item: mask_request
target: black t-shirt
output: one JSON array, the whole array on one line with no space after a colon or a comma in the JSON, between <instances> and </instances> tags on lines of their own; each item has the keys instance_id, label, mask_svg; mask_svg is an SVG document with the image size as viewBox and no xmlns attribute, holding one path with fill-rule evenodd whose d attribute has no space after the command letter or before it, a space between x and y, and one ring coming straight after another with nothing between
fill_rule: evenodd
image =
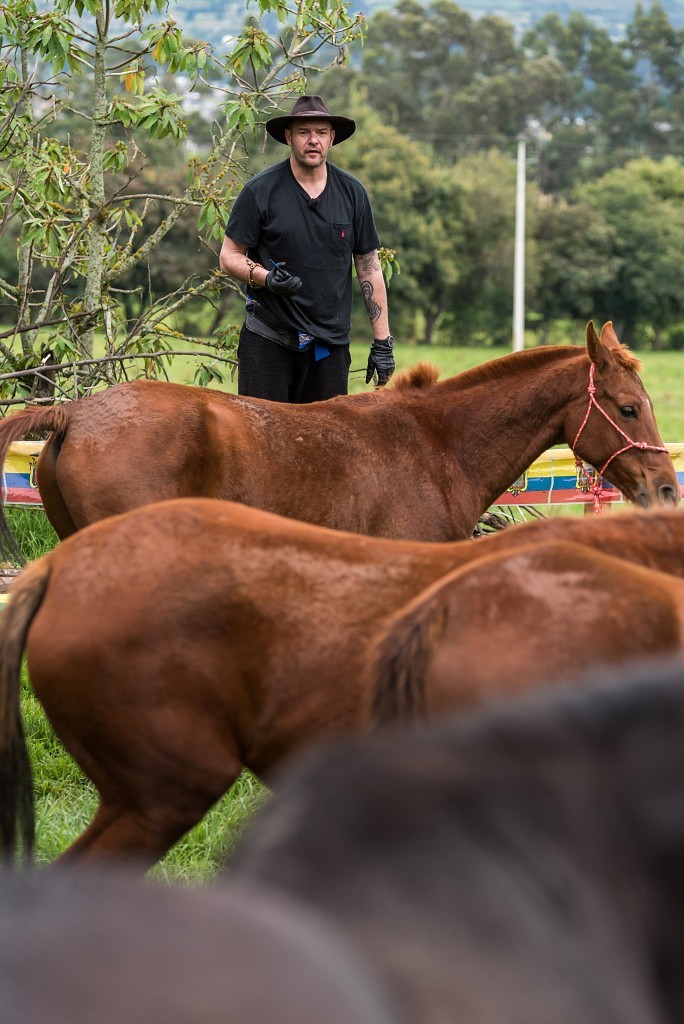
<instances>
[{"instance_id":1,"label":"black t-shirt","mask_svg":"<svg viewBox=\"0 0 684 1024\"><path fill-rule=\"evenodd\" d=\"M288 159L257 174L245 185L234 203L225 232L236 243L247 246L249 258L271 270L274 262L285 262L287 272L302 279L302 288L293 298L278 297L265 288L247 292L284 326L329 344L346 344L350 341L352 296L351 254L363 255L380 247L367 191L356 178L331 164L327 165L326 188L317 200L311 200L294 176Z\"/></svg>"}]
</instances>

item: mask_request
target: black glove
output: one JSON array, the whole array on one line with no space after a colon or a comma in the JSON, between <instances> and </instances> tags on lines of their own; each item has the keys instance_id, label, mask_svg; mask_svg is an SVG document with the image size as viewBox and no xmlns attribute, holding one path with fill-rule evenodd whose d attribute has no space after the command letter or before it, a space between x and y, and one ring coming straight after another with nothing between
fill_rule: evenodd
<instances>
[{"instance_id":1,"label":"black glove","mask_svg":"<svg viewBox=\"0 0 684 1024\"><path fill-rule=\"evenodd\" d=\"M275 266L268 274L265 280L265 287L277 295L282 296L293 296L302 288L301 278L290 275L284 268L285 262Z\"/></svg>"},{"instance_id":2,"label":"black glove","mask_svg":"<svg viewBox=\"0 0 684 1024\"><path fill-rule=\"evenodd\" d=\"M391 335L384 339L374 339L369 352L365 381L367 385L374 377L377 385L384 386L388 382L395 369L395 362L393 352L394 339Z\"/></svg>"}]
</instances>

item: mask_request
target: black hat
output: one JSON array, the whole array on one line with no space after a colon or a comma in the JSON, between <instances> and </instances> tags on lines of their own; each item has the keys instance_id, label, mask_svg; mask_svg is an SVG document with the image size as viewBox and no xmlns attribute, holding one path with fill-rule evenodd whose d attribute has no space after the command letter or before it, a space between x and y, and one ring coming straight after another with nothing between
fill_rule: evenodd
<instances>
[{"instance_id":1,"label":"black hat","mask_svg":"<svg viewBox=\"0 0 684 1024\"><path fill-rule=\"evenodd\" d=\"M267 131L276 141L286 144L285 131L293 120L315 119L320 120L329 120L335 133L333 145L337 144L346 140L354 133L356 126L354 119L339 115L333 115L321 97L316 95L299 97L295 103L290 114L278 116L267 121L265 126Z\"/></svg>"}]
</instances>

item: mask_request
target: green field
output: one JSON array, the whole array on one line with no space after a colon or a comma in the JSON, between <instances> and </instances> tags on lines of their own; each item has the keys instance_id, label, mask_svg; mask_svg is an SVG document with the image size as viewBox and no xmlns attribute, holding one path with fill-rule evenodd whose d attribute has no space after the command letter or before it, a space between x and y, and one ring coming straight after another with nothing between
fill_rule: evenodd
<instances>
[{"instance_id":1,"label":"green field","mask_svg":"<svg viewBox=\"0 0 684 1024\"><path fill-rule=\"evenodd\" d=\"M65 752L53 733L26 680L24 680L23 707L34 768L37 812L37 858L40 864L51 861L80 834L92 816L96 802L95 791ZM154 872L159 877L183 883L198 884L212 877L230 853L231 846L255 809L267 796L267 789L245 771L230 793L206 817L202 823L172 850ZM644 369L643 378L653 400L662 435L667 442L684 441L684 409L680 400L684 375L684 354L650 352L643 355ZM425 358L438 366L444 376L452 375L504 352L469 348L432 348L425 350L411 346L397 346L397 366L402 370ZM56 538L39 509L10 509L11 525L28 557L35 557L52 546ZM364 370L368 345L354 345L352 349L352 368ZM174 367L176 379L189 382L194 372L188 359L185 366ZM351 391L366 390L363 371L351 377ZM235 382L226 381L226 390L236 390Z\"/></svg>"}]
</instances>

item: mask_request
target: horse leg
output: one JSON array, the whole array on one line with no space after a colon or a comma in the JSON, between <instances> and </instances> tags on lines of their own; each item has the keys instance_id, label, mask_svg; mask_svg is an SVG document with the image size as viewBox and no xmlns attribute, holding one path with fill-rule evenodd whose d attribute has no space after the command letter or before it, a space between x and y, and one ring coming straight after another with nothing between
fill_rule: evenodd
<instances>
[{"instance_id":1,"label":"horse leg","mask_svg":"<svg viewBox=\"0 0 684 1024\"><path fill-rule=\"evenodd\" d=\"M119 862L129 860L143 872L152 867L195 822L187 826L160 822L150 818L144 818L123 807L114 807L101 803L93 820L84 833L55 860L52 864L66 866L90 864L115 860Z\"/></svg>"},{"instance_id":2,"label":"horse leg","mask_svg":"<svg viewBox=\"0 0 684 1024\"><path fill-rule=\"evenodd\" d=\"M148 763L146 771L140 769L124 783L125 772L112 784L111 776L101 776L95 781L100 794L100 803L94 818L83 834L62 853L55 864L94 864L99 862L128 860L143 870L152 866L187 832L195 826L236 780L242 767L242 760L224 746L221 771L214 770L216 763L202 765L199 758L191 765L181 763L172 770L155 770L153 763ZM191 772L194 778L188 781Z\"/></svg>"},{"instance_id":3,"label":"horse leg","mask_svg":"<svg viewBox=\"0 0 684 1024\"><path fill-rule=\"evenodd\" d=\"M46 442L38 460L37 469L37 480L44 509L48 519L59 537L62 540L76 532L77 528L72 518L57 480L57 461L60 449L60 440L52 435Z\"/></svg>"}]
</instances>

